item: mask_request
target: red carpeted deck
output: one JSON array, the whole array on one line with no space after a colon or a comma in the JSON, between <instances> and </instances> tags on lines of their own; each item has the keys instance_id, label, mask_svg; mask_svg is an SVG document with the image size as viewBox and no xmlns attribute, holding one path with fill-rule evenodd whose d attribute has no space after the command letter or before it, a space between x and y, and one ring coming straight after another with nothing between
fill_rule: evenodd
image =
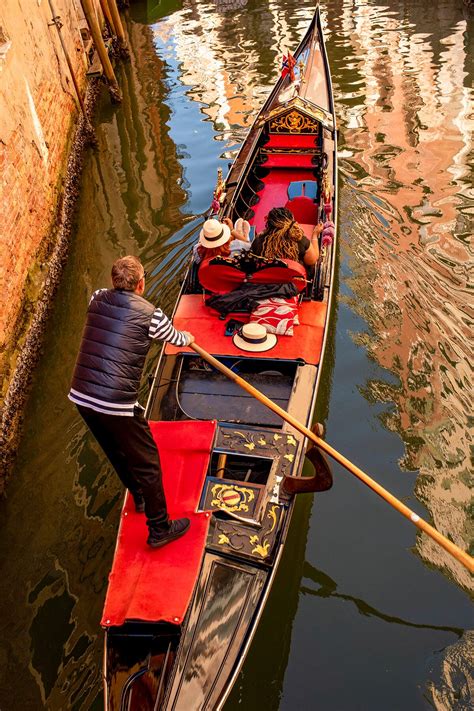
<instances>
[{"instance_id":1,"label":"red carpeted deck","mask_svg":"<svg viewBox=\"0 0 474 711\"><path fill-rule=\"evenodd\" d=\"M152 432L159 449L169 514L171 518L186 516L192 520L190 530L182 537L160 549L154 550L145 545L148 532L145 515L135 513L132 499L128 496L122 513L116 549L101 624L106 627L123 624L127 620L165 621L177 624L181 623L187 610L199 572L205 546L209 522L209 514L204 512L196 513L214 439L216 427L216 421L187 421L183 422L149 422Z\"/></svg>"},{"instance_id":2,"label":"red carpeted deck","mask_svg":"<svg viewBox=\"0 0 474 711\"><path fill-rule=\"evenodd\" d=\"M288 187L292 181L316 180L312 170L296 169L277 169L271 171L269 175L263 178L264 187L258 192L259 202L254 208L255 214L250 221L255 227L257 233L263 230L265 226L265 218L269 211L274 207L284 207L288 201Z\"/></svg>"},{"instance_id":3,"label":"red carpeted deck","mask_svg":"<svg viewBox=\"0 0 474 711\"><path fill-rule=\"evenodd\" d=\"M205 305L201 295L183 295L180 300L173 322L177 329L189 331L195 335L198 344L210 353L217 355L240 356L247 355L256 358L289 359L303 359L306 363L318 365L320 359L326 319L327 304L323 302L301 302L298 313L300 325L294 327L294 336L278 336L278 342L271 350L261 353L247 353L235 347L231 337L225 335L225 321L219 320L216 312ZM177 348L167 344L164 351L168 354L180 352L195 352L188 348ZM228 318L232 317L245 322L248 321L248 314L230 314Z\"/></svg>"}]
</instances>

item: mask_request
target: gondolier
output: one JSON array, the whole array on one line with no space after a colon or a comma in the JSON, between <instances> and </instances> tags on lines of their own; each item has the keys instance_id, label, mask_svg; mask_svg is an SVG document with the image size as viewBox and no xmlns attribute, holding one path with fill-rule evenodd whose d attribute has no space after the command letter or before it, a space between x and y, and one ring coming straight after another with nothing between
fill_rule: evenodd
<instances>
[{"instance_id":1,"label":"gondolier","mask_svg":"<svg viewBox=\"0 0 474 711\"><path fill-rule=\"evenodd\" d=\"M95 291L90 301L85 326L68 397L76 406L125 486L134 498L136 510L145 512L149 529L148 543L152 548L160 547L184 534L190 526L188 518L169 520L163 488L159 455L147 421L137 401L139 387L146 356L153 340L157 339L179 346L187 346L195 340L189 332L176 330L162 311L143 298L146 274L139 259L133 256L126 256L115 261L112 268L112 288Z\"/></svg>"}]
</instances>

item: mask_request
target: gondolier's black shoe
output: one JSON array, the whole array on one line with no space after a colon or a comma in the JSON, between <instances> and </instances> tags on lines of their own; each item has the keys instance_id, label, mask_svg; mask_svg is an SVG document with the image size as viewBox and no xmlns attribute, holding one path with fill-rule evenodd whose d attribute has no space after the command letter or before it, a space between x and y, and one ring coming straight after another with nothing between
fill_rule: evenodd
<instances>
[{"instance_id":1,"label":"gondolier's black shoe","mask_svg":"<svg viewBox=\"0 0 474 711\"><path fill-rule=\"evenodd\" d=\"M144 498L142 494L133 494L132 492L133 501L134 499L135 511L138 513L144 513L145 511L145 502Z\"/></svg>"},{"instance_id":2,"label":"gondolier's black shoe","mask_svg":"<svg viewBox=\"0 0 474 711\"><path fill-rule=\"evenodd\" d=\"M153 548L159 548L184 535L188 530L190 526L190 521L187 517L174 520L170 520L168 524L158 523L151 519L146 522L149 528L149 536L146 543Z\"/></svg>"}]
</instances>

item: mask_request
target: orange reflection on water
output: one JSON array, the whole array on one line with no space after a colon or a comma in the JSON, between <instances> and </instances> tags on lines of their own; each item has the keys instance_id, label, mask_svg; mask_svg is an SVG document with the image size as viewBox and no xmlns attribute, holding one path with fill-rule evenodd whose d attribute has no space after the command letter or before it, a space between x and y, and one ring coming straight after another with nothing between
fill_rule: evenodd
<instances>
[{"instance_id":1,"label":"orange reflection on water","mask_svg":"<svg viewBox=\"0 0 474 711\"><path fill-rule=\"evenodd\" d=\"M351 236L353 279L350 285L361 302L353 305L369 320L375 334L368 345L379 364L399 374L401 385L383 393L381 383L368 383L374 397L395 400L398 413L386 422L401 433L406 446L405 468L420 470L416 491L429 509L436 527L466 550L473 532L468 513L472 482L469 471L469 449L471 441L466 416L472 410L470 301L468 288L472 267L472 250L468 242L467 158L471 145L469 115L469 91L463 85L468 58L465 45L466 21L456 22L442 38L416 31L416 16L401 17L382 8L345 2L342 21L345 36L351 36L350 62L354 72L353 92L345 92L344 169L354 178L355 224ZM447 566L463 585L471 587L470 575L427 539L419 536L417 544L421 554L433 563Z\"/></svg>"},{"instance_id":2,"label":"orange reflection on water","mask_svg":"<svg viewBox=\"0 0 474 711\"><path fill-rule=\"evenodd\" d=\"M206 2L194 0L184 0L182 9L154 27L155 34L165 45L172 46L173 55L180 63L180 81L189 86L193 97L204 105L202 110L214 123L218 130L238 132L239 127L246 129L250 127L256 114L266 99L269 90L278 76L282 57L289 47L294 49L299 33L295 33L294 22L290 25L287 17L288 11L281 7L282 3L269 2L268 6L255 15L245 12L246 2L242 0ZM272 47L273 60L265 67L266 73L262 73L262 60L261 33L265 33L265 43ZM299 9L301 28L305 30L314 12L314 7ZM233 22L232 11L244 11L237 22ZM239 140L245 136L241 132Z\"/></svg>"}]
</instances>

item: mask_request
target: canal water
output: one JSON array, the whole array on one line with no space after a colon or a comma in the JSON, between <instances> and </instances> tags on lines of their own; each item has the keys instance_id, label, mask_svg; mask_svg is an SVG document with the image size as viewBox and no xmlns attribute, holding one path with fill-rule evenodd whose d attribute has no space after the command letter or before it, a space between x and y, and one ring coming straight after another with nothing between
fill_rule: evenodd
<instances>
[{"instance_id":1,"label":"canal water","mask_svg":"<svg viewBox=\"0 0 474 711\"><path fill-rule=\"evenodd\" d=\"M98 625L114 548L122 493L108 464L66 397L89 296L94 289L107 285L111 262L120 254L138 253L151 273L147 295L170 313L200 218L209 205L218 166L226 170L278 74L282 54L297 43L312 17L313 0L151 0L132 4L126 22L132 61L119 69L124 104L113 108L104 95L97 119L98 148L87 158L74 240L45 341L25 419L25 429L7 499L0 503L0 708L4 711L101 709L102 634ZM469 289L472 284L472 250L469 240L473 193L468 161L472 123L472 30L463 0L330 0L322 6L339 126L339 259L337 299L317 419L325 423L329 441L459 545L472 551L472 471L469 467L472 341ZM300 499L286 552L257 636L225 709L229 710L412 711L427 709L466 711L472 709L474 644L471 582L466 572L368 489L335 464L332 491ZM158 353L154 349L147 367L151 373Z\"/></svg>"}]
</instances>

